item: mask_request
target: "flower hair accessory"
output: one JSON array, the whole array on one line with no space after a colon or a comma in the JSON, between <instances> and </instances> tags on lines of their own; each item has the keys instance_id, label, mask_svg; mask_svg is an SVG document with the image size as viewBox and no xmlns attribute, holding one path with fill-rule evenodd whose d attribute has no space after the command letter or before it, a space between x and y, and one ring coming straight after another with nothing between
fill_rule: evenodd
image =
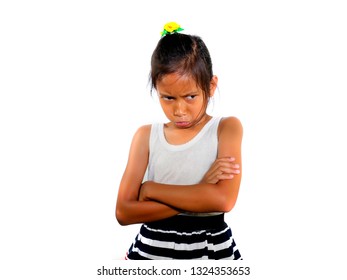
<instances>
[{"instance_id":1,"label":"flower hair accessory","mask_svg":"<svg viewBox=\"0 0 347 280\"><path fill-rule=\"evenodd\" d=\"M161 33L162 37L168 34L173 34L178 32L184 30L184 29L180 27L180 25L175 22L169 22L164 25L164 29Z\"/></svg>"}]
</instances>

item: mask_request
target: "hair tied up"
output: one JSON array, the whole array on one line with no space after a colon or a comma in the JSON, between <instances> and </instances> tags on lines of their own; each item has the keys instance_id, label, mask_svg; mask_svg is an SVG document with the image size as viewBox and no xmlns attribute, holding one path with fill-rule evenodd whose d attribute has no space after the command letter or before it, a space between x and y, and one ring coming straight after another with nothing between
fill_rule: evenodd
<instances>
[{"instance_id":1,"label":"hair tied up","mask_svg":"<svg viewBox=\"0 0 347 280\"><path fill-rule=\"evenodd\" d=\"M183 31L184 29L180 27L181 26L177 23L175 22L169 22L164 25L164 29L161 33L161 35L162 37L169 34L169 35L172 34L176 33L180 31Z\"/></svg>"}]
</instances>

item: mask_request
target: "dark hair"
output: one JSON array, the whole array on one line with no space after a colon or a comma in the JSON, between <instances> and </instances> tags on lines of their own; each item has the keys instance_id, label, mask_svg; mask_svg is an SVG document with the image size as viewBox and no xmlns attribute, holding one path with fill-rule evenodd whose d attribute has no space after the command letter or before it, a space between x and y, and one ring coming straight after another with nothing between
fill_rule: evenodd
<instances>
[{"instance_id":1,"label":"dark hair","mask_svg":"<svg viewBox=\"0 0 347 280\"><path fill-rule=\"evenodd\" d=\"M210 83L213 76L212 65L210 54L205 44L201 38L197 36L178 33L164 36L159 41L152 55L151 62L151 70L150 74L151 90L156 89L156 85L165 75L175 73L192 77L204 93L205 100L209 101L210 89Z\"/></svg>"}]
</instances>

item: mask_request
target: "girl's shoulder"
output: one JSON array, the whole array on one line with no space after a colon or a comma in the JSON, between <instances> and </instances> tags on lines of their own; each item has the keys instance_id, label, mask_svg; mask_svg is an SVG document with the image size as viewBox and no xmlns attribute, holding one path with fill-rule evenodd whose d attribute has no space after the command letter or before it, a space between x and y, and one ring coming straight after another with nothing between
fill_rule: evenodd
<instances>
[{"instance_id":1,"label":"girl's shoulder","mask_svg":"<svg viewBox=\"0 0 347 280\"><path fill-rule=\"evenodd\" d=\"M141 133L144 134L142 133L146 134L150 132L152 125L153 124L148 124L140 126L137 130L137 133Z\"/></svg>"},{"instance_id":2,"label":"girl's shoulder","mask_svg":"<svg viewBox=\"0 0 347 280\"><path fill-rule=\"evenodd\" d=\"M134 138L143 139L143 140L147 138L149 138L151 130L152 125L150 124L145 124L147 125L143 125L139 127L135 133Z\"/></svg>"},{"instance_id":3,"label":"girl's shoulder","mask_svg":"<svg viewBox=\"0 0 347 280\"><path fill-rule=\"evenodd\" d=\"M149 141L151 130L151 125L142 125L144 126L140 126L136 131L133 137L132 144L132 145L134 148L141 147L141 151L143 149L148 149L147 145L145 144L149 142Z\"/></svg>"},{"instance_id":4,"label":"girl's shoulder","mask_svg":"<svg viewBox=\"0 0 347 280\"><path fill-rule=\"evenodd\" d=\"M225 117L221 118L218 129L218 135L224 134L225 133L229 133L242 135L243 131L243 127L241 122L237 117L233 116L228 116L230 117Z\"/></svg>"}]
</instances>

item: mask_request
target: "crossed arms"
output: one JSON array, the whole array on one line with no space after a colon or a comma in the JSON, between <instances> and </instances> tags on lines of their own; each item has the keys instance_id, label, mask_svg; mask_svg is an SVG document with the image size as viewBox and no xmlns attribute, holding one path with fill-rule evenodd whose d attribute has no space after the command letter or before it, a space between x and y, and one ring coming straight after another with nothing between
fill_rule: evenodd
<instances>
[{"instance_id":1,"label":"crossed arms","mask_svg":"<svg viewBox=\"0 0 347 280\"><path fill-rule=\"evenodd\" d=\"M143 143L149 143L150 126L144 126L138 129L133 138L129 154L128 162L119 186L116 208L116 218L121 225L149 222L171 217L183 211L194 212L228 212L233 208L236 202L241 181L242 168L241 163L241 158L242 126L239 120L233 117L222 119L219 128L218 157L199 183L194 185L179 185L161 184L150 181L142 183L143 176L147 167L149 151L148 145Z\"/></svg>"}]
</instances>

